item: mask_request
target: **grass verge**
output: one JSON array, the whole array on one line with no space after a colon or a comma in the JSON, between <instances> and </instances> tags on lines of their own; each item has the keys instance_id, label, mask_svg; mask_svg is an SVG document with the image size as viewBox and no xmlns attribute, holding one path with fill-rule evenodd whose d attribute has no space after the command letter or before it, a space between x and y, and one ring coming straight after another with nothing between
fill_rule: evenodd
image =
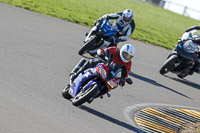
<instances>
[{"instance_id":1,"label":"grass verge","mask_svg":"<svg viewBox=\"0 0 200 133\"><path fill-rule=\"evenodd\" d=\"M134 19L136 23L136 28L134 32L131 37L132 38L156 45L162 46L166 48L171 49L175 46L179 37L181 36L185 29L194 25L199 25L199 21L180 15L171 12L154 5L138 2L131 0L71 0L0 0L1 2L22 8L33 11L38 12L42 14L49 15L57 18L91 27L95 21L103 15L109 13L120 12L128 8L134 10Z\"/></svg>"}]
</instances>

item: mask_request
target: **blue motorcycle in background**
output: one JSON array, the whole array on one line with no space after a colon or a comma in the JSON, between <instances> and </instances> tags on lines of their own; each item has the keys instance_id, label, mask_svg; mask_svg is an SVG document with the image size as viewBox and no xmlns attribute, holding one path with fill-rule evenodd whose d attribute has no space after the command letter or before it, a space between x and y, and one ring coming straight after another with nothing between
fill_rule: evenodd
<instances>
[{"instance_id":1,"label":"blue motorcycle in background","mask_svg":"<svg viewBox=\"0 0 200 133\"><path fill-rule=\"evenodd\" d=\"M168 72L176 73L179 78L183 78L194 73L195 61L197 59L198 55L198 53L200 50L198 46L198 44L193 43L191 39L197 37L199 37L199 35L192 34L196 32L194 31L190 31L192 32L185 32L182 36L180 40L179 38L178 44L174 50L172 50L170 54L167 58L167 59L161 67L160 72L160 74L164 75L165 74Z\"/></svg>"},{"instance_id":2,"label":"blue motorcycle in background","mask_svg":"<svg viewBox=\"0 0 200 133\"><path fill-rule=\"evenodd\" d=\"M115 37L118 36L118 37L122 35L121 31L120 33L118 29L118 28L112 20L106 19L107 20L100 21L96 23L94 27L90 30L90 32L86 34L86 37L84 41L84 45L81 48L78 53L82 56L83 54L88 53L91 55L95 55L98 49L103 49L109 47L112 41L113 44L117 42L115 42Z\"/></svg>"}]
</instances>

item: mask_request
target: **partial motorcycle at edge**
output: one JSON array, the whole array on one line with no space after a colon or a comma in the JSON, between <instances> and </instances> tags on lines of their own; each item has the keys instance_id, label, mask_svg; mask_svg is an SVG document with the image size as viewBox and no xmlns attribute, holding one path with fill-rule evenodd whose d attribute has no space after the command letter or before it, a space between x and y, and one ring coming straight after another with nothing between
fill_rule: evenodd
<instances>
[{"instance_id":1,"label":"partial motorcycle at edge","mask_svg":"<svg viewBox=\"0 0 200 133\"><path fill-rule=\"evenodd\" d=\"M197 31L192 30L194 31L186 32L184 33L180 39L179 38L178 44L171 52L167 58L167 59L161 67L160 72L160 74L164 75L165 74L169 72L175 73L180 78L184 78L189 75L192 75L195 71L195 60L198 59L198 53L200 50L197 44L193 43L191 39L195 38L200 36L198 35L193 34Z\"/></svg>"}]
</instances>

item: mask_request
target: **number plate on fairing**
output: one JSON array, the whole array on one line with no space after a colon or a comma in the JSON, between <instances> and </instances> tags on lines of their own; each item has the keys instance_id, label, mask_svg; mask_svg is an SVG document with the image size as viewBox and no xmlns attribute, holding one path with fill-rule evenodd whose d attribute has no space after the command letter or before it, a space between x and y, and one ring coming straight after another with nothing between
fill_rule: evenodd
<instances>
[{"instance_id":1,"label":"number plate on fairing","mask_svg":"<svg viewBox=\"0 0 200 133\"><path fill-rule=\"evenodd\" d=\"M103 66L100 66L99 71L102 77L105 79L107 76L106 72Z\"/></svg>"}]
</instances>

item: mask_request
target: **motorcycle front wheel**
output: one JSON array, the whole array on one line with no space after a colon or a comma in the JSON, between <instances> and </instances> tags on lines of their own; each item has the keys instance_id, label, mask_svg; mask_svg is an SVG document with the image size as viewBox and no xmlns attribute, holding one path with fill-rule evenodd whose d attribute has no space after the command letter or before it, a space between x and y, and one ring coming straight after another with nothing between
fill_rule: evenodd
<instances>
[{"instance_id":1,"label":"motorcycle front wheel","mask_svg":"<svg viewBox=\"0 0 200 133\"><path fill-rule=\"evenodd\" d=\"M75 106L79 106L84 103L88 101L95 96L100 89L99 88L97 84L92 85L91 87L84 91L81 90L72 100L72 104Z\"/></svg>"},{"instance_id":2,"label":"motorcycle front wheel","mask_svg":"<svg viewBox=\"0 0 200 133\"><path fill-rule=\"evenodd\" d=\"M78 54L82 56L84 54L91 50L93 50L92 47L93 49L93 44L94 46L97 41L97 37L91 37L91 39L86 42L81 48L78 53Z\"/></svg>"},{"instance_id":3,"label":"motorcycle front wheel","mask_svg":"<svg viewBox=\"0 0 200 133\"><path fill-rule=\"evenodd\" d=\"M167 59L162 66L160 70L160 74L162 74L163 75L172 70L175 68L175 63L176 63L178 59L177 55L173 55Z\"/></svg>"},{"instance_id":4,"label":"motorcycle front wheel","mask_svg":"<svg viewBox=\"0 0 200 133\"><path fill-rule=\"evenodd\" d=\"M66 99L68 99L68 100L72 98L72 97L69 93L69 91L70 85L66 85L68 86L65 86L62 92L62 96Z\"/></svg>"}]
</instances>

